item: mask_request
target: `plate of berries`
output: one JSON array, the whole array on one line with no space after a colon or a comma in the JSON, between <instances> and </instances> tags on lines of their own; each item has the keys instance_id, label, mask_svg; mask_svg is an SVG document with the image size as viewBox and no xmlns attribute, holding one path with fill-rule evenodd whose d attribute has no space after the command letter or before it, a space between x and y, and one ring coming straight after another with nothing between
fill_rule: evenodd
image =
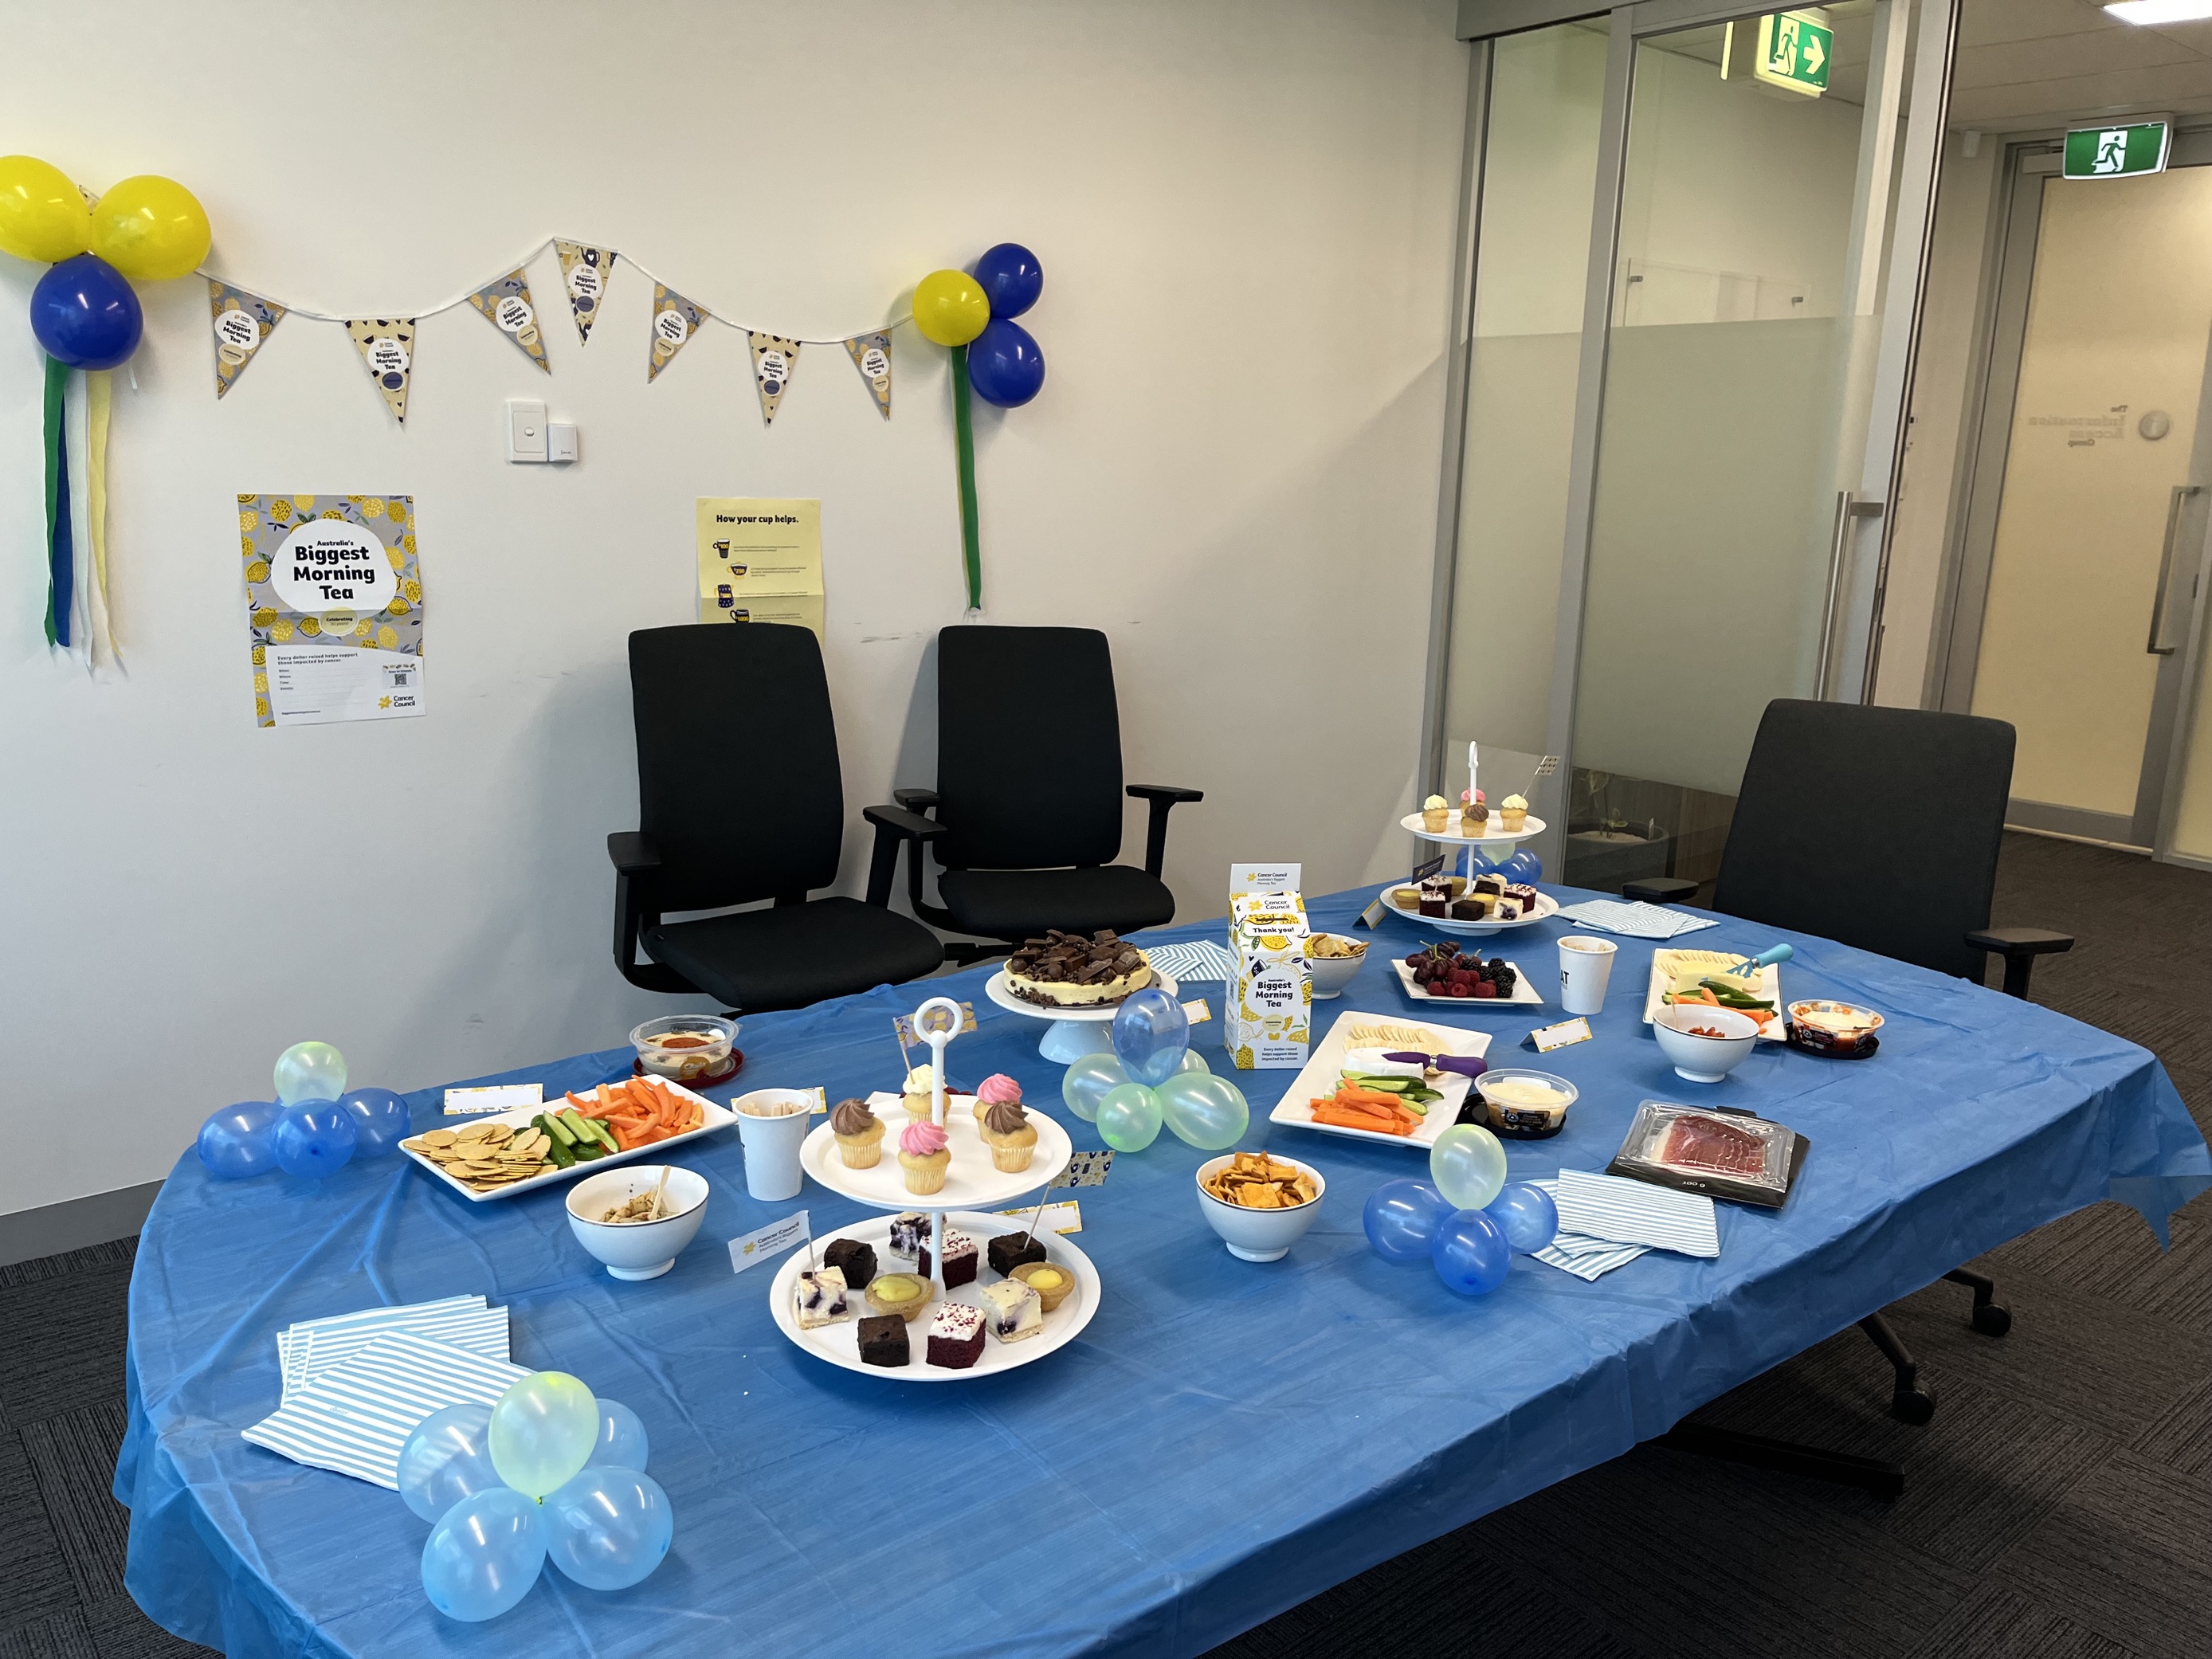
<instances>
[{"instance_id":1,"label":"plate of berries","mask_svg":"<svg viewBox=\"0 0 2212 1659\"><path fill-rule=\"evenodd\" d=\"M1420 950L1392 962L1407 997L1416 1001L1447 1001L1471 1004L1470 1012L1483 1006L1533 1007L1542 1006L1542 1000L1518 966L1503 958L1483 959L1478 951L1464 951L1450 939L1423 945Z\"/></svg>"}]
</instances>

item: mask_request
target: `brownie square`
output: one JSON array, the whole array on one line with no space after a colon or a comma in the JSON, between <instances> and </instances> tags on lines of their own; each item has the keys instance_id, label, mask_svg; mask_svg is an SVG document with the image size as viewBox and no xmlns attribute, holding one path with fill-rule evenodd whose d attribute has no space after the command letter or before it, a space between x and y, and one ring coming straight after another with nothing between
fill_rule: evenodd
<instances>
[{"instance_id":1,"label":"brownie square","mask_svg":"<svg viewBox=\"0 0 2212 1659\"><path fill-rule=\"evenodd\" d=\"M842 1269L847 1286L853 1289L864 1289L875 1275L877 1266L875 1254L872 1246L863 1242L838 1237L830 1242L823 1251L823 1265Z\"/></svg>"},{"instance_id":2,"label":"brownie square","mask_svg":"<svg viewBox=\"0 0 2212 1659\"><path fill-rule=\"evenodd\" d=\"M909 1363L910 1353L906 1321L897 1315L868 1316L860 1319L858 1329L859 1355L864 1364L890 1368L902 1368Z\"/></svg>"},{"instance_id":3,"label":"brownie square","mask_svg":"<svg viewBox=\"0 0 2212 1659\"><path fill-rule=\"evenodd\" d=\"M991 1240L988 1248L988 1260L992 1269L1002 1276L1011 1276L1016 1267L1026 1262L1043 1262L1048 1257L1044 1246L1025 1231L999 1235Z\"/></svg>"}]
</instances>

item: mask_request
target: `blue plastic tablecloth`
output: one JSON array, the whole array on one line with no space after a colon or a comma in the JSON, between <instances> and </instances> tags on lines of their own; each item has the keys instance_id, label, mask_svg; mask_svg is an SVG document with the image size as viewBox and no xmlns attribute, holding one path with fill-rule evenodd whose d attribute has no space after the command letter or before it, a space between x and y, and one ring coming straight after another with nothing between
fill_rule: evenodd
<instances>
[{"instance_id":1,"label":"blue plastic tablecloth","mask_svg":"<svg viewBox=\"0 0 2212 1659\"><path fill-rule=\"evenodd\" d=\"M1316 1226L1278 1264L1234 1261L1200 1217L1192 1173L1206 1155L1165 1136L1079 1198L1104 1297L1087 1331L1045 1362L962 1385L924 1387L841 1371L800 1353L771 1323L767 1267L733 1277L725 1242L797 1207L750 1200L735 1133L694 1142L679 1157L713 1184L703 1231L669 1275L644 1284L611 1280L570 1238L559 1188L471 1206L397 1158L349 1167L319 1192L280 1176L216 1183L186 1152L146 1223L131 1293L130 1423L114 1492L131 1510L127 1586L169 1630L234 1655L773 1655L1194 1654L1356 1572L1626 1449L1743 1381L2006 1239L2108 1195L2136 1205L2154 1224L2212 1181L2212 1161L2170 1082L2146 1050L2042 1008L1826 941L1727 920L1682 944L1750 951L1790 938L1785 994L1844 996L1888 1015L1876 1058L1826 1061L1765 1043L1727 1083L1708 1090L1676 1080L1639 1020L1651 944L1623 939L1596 1038L1544 1060L1582 1091L1563 1135L1508 1146L1516 1177L1605 1166L1642 1098L1747 1105L1811 1137L1800 1186L1779 1213L1723 1205L1717 1261L1652 1253L1590 1285L1522 1257L1498 1292L1462 1300L1425 1267L1388 1265L1364 1244L1360 1211L1375 1184L1424 1170L1419 1152L1267 1124L1291 1072L1237 1074L1255 1109L1248 1139L1314 1163L1330 1182ZM289 1462L239 1437L278 1401L274 1333L296 1319L475 1291L512 1310L516 1362L571 1371L640 1413L678 1520L673 1552L653 1578L612 1596L577 1589L551 1571L516 1611L482 1626L444 1620L422 1597L417 1565L427 1528L390 1492ZM826 1085L831 1099L897 1085L890 1017L922 1000L911 985L745 1022L744 1086ZM1008 1071L1087 1148L1097 1133L1065 1110L1034 1023L987 1002L982 967L927 987L975 1001L981 1028L950 1050L956 1078ZM1546 991L1547 1010L1456 1014L1451 1023L1494 1030L1493 1060L1556 1009L1556 923L1493 941ZM1439 1016L1404 999L1384 957L1418 937L1393 919L1342 1000L1315 1005L1321 1028L1343 1011ZM627 1049L510 1074L573 1089L627 1070ZM810 1183L801 1197L821 1237L866 1212ZM1346 930L1364 892L1314 902L1316 923ZM1217 1023L1194 1033L1222 1072ZM1217 935L1214 923L1160 932L1154 939ZM428 1091L414 1097L418 1127L439 1110Z\"/></svg>"}]
</instances>

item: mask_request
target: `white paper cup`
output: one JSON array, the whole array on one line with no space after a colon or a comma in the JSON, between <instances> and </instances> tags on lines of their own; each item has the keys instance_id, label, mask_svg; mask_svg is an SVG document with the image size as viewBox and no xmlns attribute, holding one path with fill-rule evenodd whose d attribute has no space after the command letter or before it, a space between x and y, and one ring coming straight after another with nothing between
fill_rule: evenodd
<instances>
[{"instance_id":1,"label":"white paper cup","mask_svg":"<svg viewBox=\"0 0 2212 1659\"><path fill-rule=\"evenodd\" d=\"M737 1117L744 1157L747 1190L752 1198L770 1202L797 1197L802 1186L801 1146L811 1126L812 1091L769 1088L754 1091L732 1100L731 1109Z\"/></svg>"},{"instance_id":2,"label":"white paper cup","mask_svg":"<svg viewBox=\"0 0 2212 1659\"><path fill-rule=\"evenodd\" d=\"M1568 935L1559 940L1561 1007L1568 1015L1594 1015L1601 1011L1607 990L1611 969L1618 948L1612 941L1587 936Z\"/></svg>"}]
</instances>

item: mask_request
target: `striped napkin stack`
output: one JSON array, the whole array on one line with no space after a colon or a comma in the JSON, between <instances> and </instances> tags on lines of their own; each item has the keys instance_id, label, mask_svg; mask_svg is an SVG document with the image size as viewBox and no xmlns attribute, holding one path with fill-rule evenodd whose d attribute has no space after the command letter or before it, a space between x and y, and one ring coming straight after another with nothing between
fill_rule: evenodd
<instances>
[{"instance_id":1,"label":"striped napkin stack","mask_svg":"<svg viewBox=\"0 0 2212 1659\"><path fill-rule=\"evenodd\" d=\"M508 1315L475 1294L406 1307L376 1309L295 1324L276 1338L283 1378L282 1402L276 1413L242 1431L244 1438L304 1464L333 1470L396 1491L398 1459L407 1437L424 1417L447 1406L469 1402L491 1403L528 1371L508 1362Z\"/></svg>"},{"instance_id":2,"label":"striped napkin stack","mask_svg":"<svg viewBox=\"0 0 2212 1659\"><path fill-rule=\"evenodd\" d=\"M1553 1196L1559 1212L1559 1231L1552 1243L1534 1255L1536 1259L1590 1282L1656 1248L1697 1257L1711 1258L1719 1255L1717 1213L1711 1199L1628 1179L1564 1169L1556 1180L1534 1182Z\"/></svg>"},{"instance_id":3,"label":"striped napkin stack","mask_svg":"<svg viewBox=\"0 0 2212 1659\"><path fill-rule=\"evenodd\" d=\"M1663 940L1717 925L1717 921L1646 902L1596 899L1559 908L1556 915L1586 927L1632 937Z\"/></svg>"},{"instance_id":4,"label":"striped napkin stack","mask_svg":"<svg viewBox=\"0 0 2212 1659\"><path fill-rule=\"evenodd\" d=\"M1180 982L1188 980L1229 980L1235 972L1235 958L1224 946L1206 939L1145 947L1146 959L1153 968Z\"/></svg>"}]
</instances>

